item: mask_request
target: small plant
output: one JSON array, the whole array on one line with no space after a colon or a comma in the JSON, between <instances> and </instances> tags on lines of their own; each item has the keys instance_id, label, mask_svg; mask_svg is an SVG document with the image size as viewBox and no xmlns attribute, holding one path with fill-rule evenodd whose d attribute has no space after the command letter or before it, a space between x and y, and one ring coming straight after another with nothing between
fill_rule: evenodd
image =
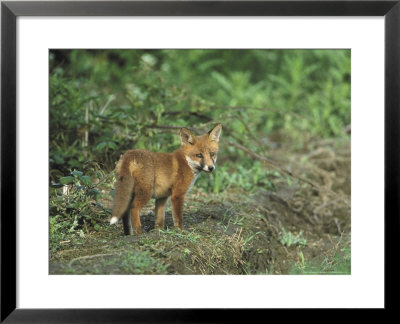
<instances>
[{"instance_id":1,"label":"small plant","mask_svg":"<svg viewBox=\"0 0 400 324\"><path fill-rule=\"evenodd\" d=\"M133 274L167 274L167 266L161 263L155 259L147 252L134 252L132 253L128 253L124 255L120 258L116 260L119 264L119 268L122 273Z\"/></svg>"},{"instance_id":2,"label":"small plant","mask_svg":"<svg viewBox=\"0 0 400 324\"><path fill-rule=\"evenodd\" d=\"M93 183L92 178L81 171L75 170L67 176L61 177L57 183L53 183L51 189L51 193L49 201L50 213L50 249L54 251L58 249L60 241L66 240L67 235L75 235L84 236L84 228L87 232L89 227L95 230L99 230L101 222L109 211L98 201L101 196L100 192Z\"/></svg>"},{"instance_id":3,"label":"small plant","mask_svg":"<svg viewBox=\"0 0 400 324\"><path fill-rule=\"evenodd\" d=\"M306 261L304 255L300 249L299 254L299 261L295 263L295 264L290 271L291 274L301 274L318 275L322 274L337 275L347 275L351 274L351 252L348 243L344 243L344 245L342 248L334 249L325 255L324 260L316 262L316 260Z\"/></svg>"},{"instance_id":4,"label":"small plant","mask_svg":"<svg viewBox=\"0 0 400 324\"><path fill-rule=\"evenodd\" d=\"M236 215L235 219L234 219L230 222L235 225L242 226L244 225L244 220L245 216L241 217L239 216L241 215Z\"/></svg>"},{"instance_id":5,"label":"small plant","mask_svg":"<svg viewBox=\"0 0 400 324\"><path fill-rule=\"evenodd\" d=\"M62 241L65 240L66 234L69 228L69 226L63 222L60 222L60 215L57 215L53 217L50 217L49 230L50 248L51 252L53 252L57 251L60 247Z\"/></svg>"},{"instance_id":6,"label":"small plant","mask_svg":"<svg viewBox=\"0 0 400 324\"><path fill-rule=\"evenodd\" d=\"M303 236L302 238L303 232L304 231L300 231L297 235L295 235L289 231L286 231L283 227L282 228L281 227L282 233L279 240L282 245L285 246L289 247L293 245L298 246L305 246L307 245L307 241Z\"/></svg>"},{"instance_id":7,"label":"small plant","mask_svg":"<svg viewBox=\"0 0 400 324\"><path fill-rule=\"evenodd\" d=\"M199 234L197 234L195 230L188 232L182 231L178 229L174 228L170 229L166 229L166 230L159 229L160 233L168 235L172 238L177 238L185 240L187 240L192 243L197 243L198 241L202 236ZM164 237L164 239L168 239L170 238Z\"/></svg>"},{"instance_id":8,"label":"small plant","mask_svg":"<svg viewBox=\"0 0 400 324\"><path fill-rule=\"evenodd\" d=\"M305 258L303 253L300 249L299 254L299 262L297 264L300 269L304 269L305 267Z\"/></svg>"}]
</instances>

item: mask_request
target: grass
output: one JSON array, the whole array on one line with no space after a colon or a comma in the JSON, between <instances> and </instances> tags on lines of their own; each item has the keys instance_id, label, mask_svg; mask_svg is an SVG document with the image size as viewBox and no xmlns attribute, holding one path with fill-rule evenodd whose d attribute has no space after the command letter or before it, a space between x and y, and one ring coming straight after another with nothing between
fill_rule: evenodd
<instances>
[{"instance_id":1,"label":"grass","mask_svg":"<svg viewBox=\"0 0 400 324\"><path fill-rule=\"evenodd\" d=\"M129 274L167 274L167 266L161 263L156 259L151 256L148 252L135 252L131 253L126 253L119 265L122 272Z\"/></svg>"},{"instance_id":2,"label":"grass","mask_svg":"<svg viewBox=\"0 0 400 324\"><path fill-rule=\"evenodd\" d=\"M122 225L110 227L106 220L100 224L100 231L90 230L82 237L73 232L64 232L64 227L59 227L57 223L51 224L52 236L52 247L58 247L51 252L52 273L79 274L250 274L275 274L279 273L302 274L350 274L350 242L346 245L342 242L326 250L318 260L309 257L310 253L321 242L312 237L305 237L303 229L299 227L292 232L283 227L279 230L272 218L269 222L261 209L256 211L258 204L255 196L247 199L244 205L241 194L224 192L220 194L215 194L212 201L194 188L192 199L188 199L184 219L185 227L183 231L172 227L172 216L169 210L166 216L166 228L162 230L146 229L141 236L122 236ZM148 226L149 222L154 222L154 216L143 210L142 223ZM291 268L281 266L286 263L293 264ZM280 224L286 224L283 218L278 220Z\"/></svg>"},{"instance_id":3,"label":"grass","mask_svg":"<svg viewBox=\"0 0 400 324\"><path fill-rule=\"evenodd\" d=\"M344 245L328 252L332 253L327 253L320 262L312 261L306 261L303 253L301 249L299 251L299 260L293 267L290 272L292 274L321 275L323 274L336 275L347 275L351 274L351 251L349 243L345 243Z\"/></svg>"},{"instance_id":4,"label":"grass","mask_svg":"<svg viewBox=\"0 0 400 324\"><path fill-rule=\"evenodd\" d=\"M223 229L216 226L210 228L209 224L199 225L196 229L188 231L181 231L177 229L170 229L159 231L159 241L153 248L160 248L166 252L166 258L176 265L179 269L186 269L189 273L193 271L203 273L201 274L235 273L243 262L243 254L245 242L243 236L238 231L232 235L223 233Z\"/></svg>"},{"instance_id":5,"label":"grass","mask_svg":"<svg viewBox=\"0 0 400 324\"><path fill-rule=\"evenodd\" d=\"M167 274L168 265L161 262L152 256L149 252L133 251L122 251L116 252L81 256L73 259L64 267L63 272L67 274L103 274L106 272L110 274Z\"/></svg>"},{"instance_id":6,"label":"grass","mask_svg":"<svg viewBox=\"0 0 400 324\"><path fill-rule=\"evenodd\" d=\"M350 86L351 58L348 50L55 50L49 54L50 148L50 249L51 261L69 262L77 258L82 258L72 263L84 270L83 263L94 271L113 272L113 266L130 273L164 272L164 268L153 268L153 258L163 265L174 264L167 268L169 273L265 273L266 266L273 274L287 271L277 263L286 259L286 249L292 253L300 248L312 249L308 233L296 217L313 214L324 203L307 187L299 187L298 181L273 170L234 145L221 145L217 172L199 178L195 185L200 191L185 203L185 232L168 229L158 232L147 232L141 237L122 237L120 227L110 229L107 223L110 216L111 194L115 181L112 171L121 153L131 148L144 148L154 151L172 151L181 145L176 127L186 126L208 131L211 123L223 122L223 138L280 163L289 170L299 171L297 160L305 170L317 162L304 151L317 148L320 138L334 138L350 142L343 128L350 123ZM278 193L282 187L289 192L302 191L306 214L294 216L290 206L282 205L283 198L274 202L265 195L258 201L261 191ZM342 263L329 255L317 265L323 272L338 271ZM311 262L305 252L299 259L299 271L306 271ZM343 171L343 161L336 165L333 157L328 170ZM347 209L340 206L336 209L349 224ZM318 181L320 172L315 171L304 177ZM94 255L103 255L111 252L121 259L118 264L111 255L88 258ZM350 172L345 169L340 179L348 180ZM62 186L70 186L69 195L62 194ZM340 185L338 174L332 181ZM97 263L104 263L104 269L99 269ZM171 209L167 206L167 215L171 216Z\"/></svg>"},{"instance_id":7,"label":"grass","mask_svg":"<svg viewBox=\"0 0 400 324\"><path fill-rule=\"evenodd\" d=\"M312 215L315 209L324 204L322 197L316 195L311 187L300 185L296 182L288 183L286 177L277 181L277 191L259 190L251 193L232 187L217 193L205 192L195 186L185 200L184 217L184 232L173 227L172 214L169 202L166 209L166 227L162 230L154 230L154 213L149 213L154 207L153 201L144 207L141 214L143 232L142 236L122 236L122 224L109 226L109 210L113 200L107 190L112 186L112 179L106 176L103 184L95 185L86 184L73 187L68 196L59 194L51 198L50 237L50 273L55 274L238 274L350 274L351 266L350 239L343 240L338 230L350 233L350 209L341 201L332 201L335 213L314 219L315 224L306 221L305 215ZM85 194L86 199L81 199L82 192L90 193L93 187L104 193L99 200ZM291 208L299 201L308 202L301 210ZM345 173L350 168L343 168L343 162L340 166ZM103 188L105 181L108 186Z\"/></svg>"},{"instance_id":8,"label":"grass","mask_svg":"<svg viewBox=\"0 0 400 324\"><path fill-rule=\"evenodd\" d=\"M279 240L282 245L285 246L289 247L293 245L298 246L303 246L307 245L307 240L303 237L303 231L300 231L299 234L295 235L289 231L286 231L283 227L282 228L281 227L282 233Z\"/></svg>"}]
</instances>

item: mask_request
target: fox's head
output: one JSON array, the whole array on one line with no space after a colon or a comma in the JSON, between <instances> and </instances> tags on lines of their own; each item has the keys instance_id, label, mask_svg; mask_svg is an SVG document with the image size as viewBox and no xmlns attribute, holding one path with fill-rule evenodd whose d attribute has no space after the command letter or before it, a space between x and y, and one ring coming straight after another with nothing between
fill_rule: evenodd
<instances>
[{"instance_id":1,"label":"fox's head","mask_svg":"<svg viewBox=\"0 0 400 324\"><path fill-rule=\"evenodd\" d=\"M218 124L207 133L200 136L195 136L190 130L186 128L181 128L180 133L182 148L189 166L192 168L193 172L197 173L201 171L211 172L215 169L215 165L217 158L219 138L222 130L222 124Z\"/></svg>"}]
</instances>

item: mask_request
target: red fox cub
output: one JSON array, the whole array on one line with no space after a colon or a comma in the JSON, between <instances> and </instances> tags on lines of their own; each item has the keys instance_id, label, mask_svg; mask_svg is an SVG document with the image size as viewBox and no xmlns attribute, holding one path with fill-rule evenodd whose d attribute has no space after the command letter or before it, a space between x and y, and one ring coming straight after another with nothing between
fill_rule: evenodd
<instances>
[{"instance_id":1,"label":"red fox cub","mask_svg":"<svg viewBox=\"0 0 400 324\"><path fill-rule=\"evenodd\" d=\"M205 135L195 136L189 129L185 128L180 129L181 148L171 153L157 153L139 149L128 151L122 155L116 166L116 182L113 211L110 223L115 225L122 216L124 230L124 234L141 234L140 210L151 198L155 198L155 213L156 217L155 228L164 228L165 206L167 199L171 196L174 225L183 230L183 208L185 194L190 190L201 171L210 172L214 171L217 157L219 139L222 129L222 125L218 124ZM131 216L129 218L129 208Z\"/></svg>"}]
</instances>

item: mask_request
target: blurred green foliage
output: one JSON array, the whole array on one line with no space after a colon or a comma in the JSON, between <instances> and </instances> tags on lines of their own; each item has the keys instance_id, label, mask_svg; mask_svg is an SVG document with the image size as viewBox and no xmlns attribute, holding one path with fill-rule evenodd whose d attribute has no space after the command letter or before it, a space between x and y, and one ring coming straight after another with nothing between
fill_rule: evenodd
<instances>
[{"instance_id":1,"label":"blurred green foliage","mask_svg":"<svg viewBox=\"0 0 400 324\"><path fill-rule=\"evenodd\" d=\"M302 148L313 138L336 137L346 136L344 129L350 122L350 50L50 50L50 179L55 183L75 169L85 171L84 166L89 160L99 163L103 170L111 171L121 154L128 149L141 148L157 151L171 151L179 147L180 142L177 127L185 126L207 131L217 122L223 122L223 137L264 155L269 150L284 144ZM218 171L210 177L200 177L197 186L217 192L228 186L236 186L249 190L257 186L273 188L273 184L268 180L270 173L246 154L230 146L222 144L218 165Z\"/></svg>"}]
</instances>

